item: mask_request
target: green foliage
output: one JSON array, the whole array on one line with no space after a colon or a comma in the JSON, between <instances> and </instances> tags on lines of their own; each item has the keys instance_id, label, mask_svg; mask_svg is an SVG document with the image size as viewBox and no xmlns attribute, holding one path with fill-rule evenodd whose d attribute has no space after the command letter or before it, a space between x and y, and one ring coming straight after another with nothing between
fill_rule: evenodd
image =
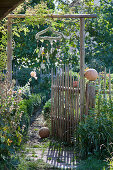
<instances>
[{"instance_id":1,"label":"green foliage","mask_svg":"<svg viewBox=\"0 0 113 170\"><path fill-rule=\"evenodd\" d=\"M36 67L40 68L42 64L47 68L48 67L55 66L64 63L68 63L72 62L73 66L78 65L78 56L74 54L76 53L77 55L77 50L73 49L73 52L70 52L70 46L74 47L75 49L77 41L75 38L76 34L75 32L77 29L75 30L76 27L79 28L78 25L70 21L55 19L55 20L48 18L50 19L44 18L45 14L52 13L54 13L50 10L55 8L53 7L55 6L53 2L47 1L47 5L46 3L39 3L37 6L35 1L29 2L31 3L33 7L25 9L26 13L31 14L37 14L36 18L33 16L28 18L27 17L25 21L20 21L23 26L24 27L28 28L29 32L25 32L24 30L21 30L21 32L18 32L18 37L15 33L14 37L15 45L16 43L14 50L14 56L13 61L14 65L20 65L20 64L31 67ZM45 42L38 41L38 47L35 37L36 33L46 28L49 24L50 25L54 28L54 30L60 31L64 34L66 38L65 38L59 42L54 41L53 43L53 47L54 49L52 53L50 52L52 47L52 46L49 41L43 41ZM44 47L44 53L46 53L42 56L41 54L39 57L39 53L41 46ZM64 13L69 11L69 8L65 8L59 12L61 12L64 14ZM60 46L61 51L58 58L56 55L58 52L58 46ZM74 34L69 39L66 37L70 35L70 32L74 32ZM14 25L15 29L20 28L20 23L16 25ZM49 61L48 63L47 55L47 51L49 54ZM51 35L48 31L46 35L52 36ZM38 24L38 29L37 27Z\"/></svg>"},{"instance_id":2,"label":"green foliage","mask_svg":"<svg viewBox=\"0 0 113 170\"><path fill-rule=\"evenodd\" d=\"M27 17L26 16L25 21L26 23L34 26L34 24L37 25L41 24L42 25L49 23L45 17L45 15L50 14L54 11L53 10L48 8L47 3L43 2L42 2L38 3L38 4L34 6L34 8L29 7L28 9L27 7L26 14L27 15L29 15L29 13L32 14L32 16ZM35 17L33 15L34 15L38 15Z\"/></svg>"},{"instance_id":3,"label":"green foliage","mask_svg":"<svg viewBox=\"0 0 113 170\"><path fill-rule=\"evenodd\" d=\"M31 103L33 107L34 112L37 108L38 110L41 104L41 96L38 94L32 94L29 99L29 100Z\"/></svg>"},{"instance_id":4,"label":"green foliage","mask_svg":"<svg viewBox=\"0 0 113 170\"><path fill-rule=\"evenodd\" d=\"M91 113L85 117L85 121L84 121L79 124L79 128L80 142L81 152L81 156L85 158L86 157L92 154L96 156L101 158L110 157L112 156L113 148L113 114L112 116L113 110L113 103L103 99L103 100L101 99L100 109L99 113L96 109L96 111L91 111Z\"/></svg>"},{"instance_id":5,"label":"green foliage","mask_svg":"<svg viewBox=\"0 0 113 170\"><path fill-rule=\"evenodd\" d=\"M26 159L24 158L25 159L21 159L21 161L18 167L18 170L31 169L35 170L40 169L40 170L45 169L54 169L52 170L57 169L59 168L53 167L49 164L44 162L42 159L38 159L35 161L24 160Z\"/></svg>"},{"instance_id":6,"label":"green foliage","mask_svg":"<svg viewBox=\"0 0 113 170\"><path fill-rule=\"evenodd\" d=\"M31 77L30 74L32 70L31 68L26 68L22 67L22 68L16 71L17 72L13 74L13 78L17 80L19 87L18 85L18 90L21 90L22 96L23 98L27 98L28 99L31 93L35 93L39 94L39 92L42 98L43 103L44 102L50 98L50 94L51 82L51 78L50 71L48 74L46 71L40 74L40 71L36 69L36 73L37 79L33 78L35 77L29 78Z\"/></svg>"},{"instance_id":7,"label":"green foliage","mask_svg":"<svg viewBox=\"0 0 113 170\"><path fill-rule=\"evenodd\" d=\"M97 170L108 169L109 167L108 163L109 164L107 161L103 161L96 158L92 156L90 157L85 160L81 160L78 164L76 170L93 170L91 169Z\"/></svg>"},{"instance_id":8,"label":"green foliage","mask_svg":"<svg viewBox=\"0 0 113 170\"><path fill-rule=\"evenodd\" d=\"M13 74L13 78L18 81L18 85L21 86L25 86L28 81L29 80L31 76L30 77L30 73L32 70L33 69L22 67L19 69L15 68Z\"/></svg>"},{"instance_id":9,"label":"green foliage","mask_svg":"<svg viewBox=\"0 0 113 170\"><path fill-rule=\"evenodd\" d=\"M17 8L14 12L15 13L37 14L36 18L35 16L30 17L25 20L21 19L13 19L13 39L14 51L13 64L17 66L18 65L26 65L30 67L36 67L40 68L42 63L47 67L55 66L64 63L70 63L74 69L78 70L79 62L79 47L80 45L79 40L79 36L77 33L80 27L78 20L74 21L70 19L71 20L63 19L62 20L56 19L50 19L44 18L45 14L56 13L64 14L69 13L95 13L98 15L97 19L86 20L86 59L86 63L89 67L93 67L101 71L105 66L112 69L112 52L113 54L112 45L112 26L113 28L112 21L112 11L113 3L111 0L107 2L104 0L101 1L99 6L94 4L93 0L85 1L80 1L80 5L76 5L71 8L69 2L57 1L58 5L55 7L54 1L45 1L43 2L39 1L34 0L30 1L25 1L25 3ZM39 40L37 49L37 43L35 37L36 33L46 28L49 24L56 30L62 32L65 36L65 38L59 42L54 42L54 51L51 55L49 53L50 63L48 63L47 58L47 53L42 57L41 55L39 58L39 51L41 46L45 47L45 52L50 51L51 47L50 43L46 41L42 42ZM1 49L1 66L4 67L6 63L6 38L7 38L5 26L3 28L3 24L1 24L0 37ZM58 45L61 49L59 57L57 56L58 52ZM51 35L49 32L47 35Z\"/></svg>"},{"instance_id":10,"label":"green foliage","mask_svg":"<svg viewBox=\"0 0 113 170\"><path fill-rule=\"evenodd\" d=\"M43 108L43 113L45 120L49 119L50 118L51 106L51 99L49 99L45 104Z\"/></svg>"},{"instance_id":11,"label":"green foliage","mask_svg":"<svg viewBox=\"0 0 113 170\"><path fill-rule=\"evenodd\" d=\"M6 61L7 57L6 52L7 36L7 34L4 20L3 20L1 21L0 22L0 71L1 71L6 68Z\"/></svg>"},{"instance_id":12,"label":"green foliage","mask_svg":"<svg viewBox=\"0 0 113 170\"><path fill-rule=\"evenodd\" d=\"M101 71L105 68L104 67L110 68L112 71L113 56L112 58L113 53L113 49L112 47L113 41L111 37L113 36L112 27L113 29L113 19L112 14L113 8L113 4L112 0L108 1L102 0L101 2L100 0L100 5L98 6L95 5L92 12L97 14L97 19L93 19L88 21L86 25L86 29L88 33L89 31L89 36L87 36L86 41L86 62L90 68L91 67L98 69L100 71Z\"/></svg>"},{"instance_id":13,"label":"green foliage","mask_svg":"<svg viewBox=\"0 0 113 170\"><path fill-rule=\"evenodd\" d=\"M7 164L11 165L13 160L12 159L14 158L12 158L15 153L15 148L21 144L22 139L22 135L20 126L20 122L23 114L23 110L20 111L19 104L20 101L22 100L20 95L18 92L14 93L13 88L14 88L14 84L9 83L6 77L0 84L0 157L1 165L2 163L7 165Z\"/></svg>"},{"instance_id":14,"label":"green foliage","mask_svg":"<svg viewBox=\"0 0 113 170\"><path fill-rule=\"evenodd\" d=\"M23 112L23 113L20 123L22 130L22 131L25 135L27 131L30 123L30 119L31 117L35 112L36 111L41 107L41 98L39 94L33 94L28 98L30 99L23 99L19 104L20 110L24 111Z\"/></svg>"},{"instance_id":15,"label":"green foliage","mask_svg":"<svg viewBox=\"0 0 113 170\"><path fill-rule=\"evenodd\" d=\"M30 116L28 112L27 100L25 99L23 100L19 103L20 111L22 110L23 112L22 117L20 123L21 128L22 130L22 134L24 134L24 136L27 132L28 128L30 124Z\"/></svg>"},{"instance_id":16,"label":"green foliage","mask_svg":"<svg viewBox=\"0 0 113 170\"><path fill-rule=\"evenodd\" d=\"M19 147L23 139L27 132L28 128L30 124L30 118L34 113L36 110L40 108L41 104L41 98L39 94L33 94L29 96L29 99L25 99L23 101L21 95L22 95L21 91L17 90L17 91L12 90L14 89L14 84L12 84L5 78L4 78L0 85L0 159L1 167L6 167L8 168L10 166L14 168L15 165L16 167L18 163L18 159L16 159L15 155L16 153L15 148Z\"/></svg>"},{"instance_id":17,"label":"green foliage","mask_svg":"<svg viewBox=\"0 0 113 170\"><path fill-rule=\"evenodd\" d=\"M28 84L27 82L25 86L21 87L18 86L18 89L20 90L17 90L21 92L23 100L24 99L29 99L30 94L31 96L30 87L30 83L28 81Z\"/></svg>"}]
</instances>

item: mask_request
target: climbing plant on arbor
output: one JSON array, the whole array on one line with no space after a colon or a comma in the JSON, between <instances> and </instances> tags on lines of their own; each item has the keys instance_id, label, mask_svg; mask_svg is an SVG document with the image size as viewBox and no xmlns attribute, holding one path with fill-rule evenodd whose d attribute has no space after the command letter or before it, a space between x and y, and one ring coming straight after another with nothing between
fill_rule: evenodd
<instances>
[{"instance_id":1,"label":"climbing plant on arbor","mask_svg":"<svg viewBox=\"0 0 113 170\"><path fill-rule=\"evenodd\" d=\"M112 18L113 2L110 0L107 2L104 0L100 1L100 6L93 5L93 0L87 1L71 7L69 3L65 3L58 1L58 6L56 7L52 1L44 1L48 3L45 5L44 3L40 5L40 1L33 0L23 3L25 4L20 7L13 12L17 13L21 13L31 12L35 9L38 15L43 16L42 13L53 13L55 10L64 13L97 13L99 19L86 20L86 62L87 66L92 67L96 67L100 72L104 66L111 69L113 60L112 57L113 52L112 43L112 29L113 25ZM38 52L37 47L37 43L35 37L36 33L46 28L48 24L51 24L54 29L61 32L69 38L62 41L60 45L61 53L59 61L54 56L52 61L53 63L58 62L67 63L71 62L74 66L79 64L79 37L76 30L79 30L79 26L78 22L73 22L73 20L69 21L65 20L45 20L43 17L43 24L35 18L29 18L24 21L22 19L18 20L14 20L13 29L13 39L14 45L13 50L14 48L13 59L13 64L21 66L21 64L31 67L39 67L41 63L37 61ZM3 27L3 23L1 23L0 35L1 47L1 61L1 65L3 66L6 60L6 41L7 37L6 30L6 23L5 26L5 30ZM59 44L56 44L56 49L57 48ZM42 43L46 46L45 42ZM35 5L39 4L39 7ZM69 52L71 47L71 53ZM57 52L56 53L52 55L55 56ZM32 6L31 9L28 7ZM33 21L36 20L36 22ZM41 47L41 41L40 44Z\"/></svg>"}]
</instances>

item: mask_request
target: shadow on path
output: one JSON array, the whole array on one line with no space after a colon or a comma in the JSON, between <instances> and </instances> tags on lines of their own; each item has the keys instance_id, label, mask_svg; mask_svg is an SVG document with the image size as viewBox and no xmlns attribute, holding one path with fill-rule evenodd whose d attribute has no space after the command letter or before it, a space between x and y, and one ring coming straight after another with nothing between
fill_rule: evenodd
<instances>
[{"instance_id":1,"label":"shadow on path","mask_svg":"<svg viewBox=\"0 0 113 170\"><path fill-rule=\"evenodd\" d=\"M54 143L51 143L51 144L48 150L46 163L48 163L54 166L55 167L61 168L64 169L76 169L77 160L76 159L76 155L74 151L75 150L73 150L69 148L68 149L56 146Z\"/></svg>"}]
</instances>

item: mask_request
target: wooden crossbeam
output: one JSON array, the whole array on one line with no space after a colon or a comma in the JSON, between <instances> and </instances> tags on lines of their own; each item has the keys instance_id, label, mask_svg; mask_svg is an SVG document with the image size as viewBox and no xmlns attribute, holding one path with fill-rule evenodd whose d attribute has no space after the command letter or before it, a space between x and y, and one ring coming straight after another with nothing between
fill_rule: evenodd
<instances>
[{"instance_id":1,"label":"wooden crossbeam","mask_svg":"<svg viewBox=\"0 0 113 170\"><path fill-rule=\"evenodd\" d=\"M48 18L95 18L98 16L95 14L67 14L63 15L55 14L49 14L51 15L46 15L43 17ZM41 17L37 15L33 15L19 14L15 15L17 14L10 14L6 17L15 18L19 18L32 17L33 16L38 18Z\"/></svg>"}]
</instances>

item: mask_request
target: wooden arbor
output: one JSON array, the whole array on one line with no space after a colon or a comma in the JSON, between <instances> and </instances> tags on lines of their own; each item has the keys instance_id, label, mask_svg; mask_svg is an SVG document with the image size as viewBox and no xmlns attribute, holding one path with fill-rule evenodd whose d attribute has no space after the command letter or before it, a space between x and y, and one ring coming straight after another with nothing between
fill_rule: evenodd
<instances>
[{"instance_id":1,"label":"wooden arbor","mask_svg":"<svg viewBox=\"0 0 113 170\"><path fill-rule=\"evenodd\" d=\"M95 18L98 16L95 14L68 14L64 15L50 14L52 15L47 15L44 17L49 18L75 18L75 19L79 18L80 20L80 104L81 120L83 115L84 114L85 98L85 88L84 75L84 71L85 55L85 18ZM8 15L8 38L7 55L7 60L8 62L7 67L9 75L9 81L12 81L12 35L11 37L12 28L11 30L12 24L12 18L24 18L27 16L23 14L16 15L10 14L12 15ZM37 15L36 17L38 17Z\"/></svg>"}]
</instances>

